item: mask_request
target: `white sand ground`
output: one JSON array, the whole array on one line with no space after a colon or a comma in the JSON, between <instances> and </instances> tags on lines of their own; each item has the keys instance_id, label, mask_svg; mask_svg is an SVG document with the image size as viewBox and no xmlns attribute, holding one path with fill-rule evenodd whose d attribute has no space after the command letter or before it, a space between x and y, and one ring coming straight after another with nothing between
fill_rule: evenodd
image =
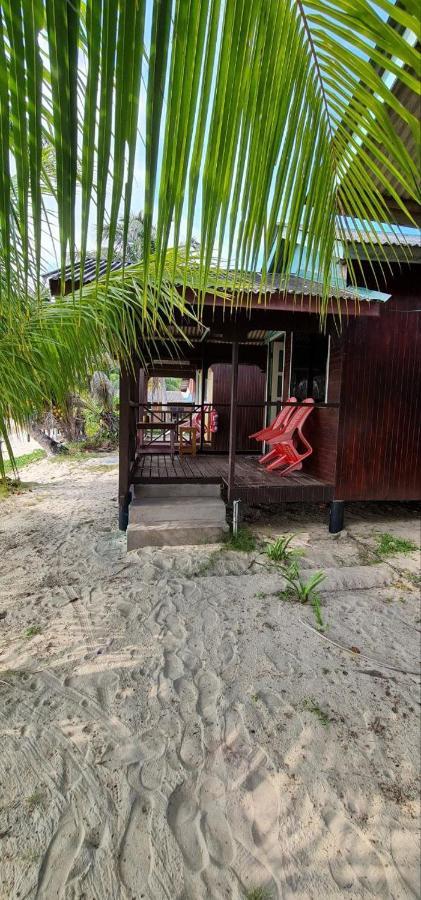
<instances>
[{"instance_id":1,"label":"white sand ground","mask_svg":"<svg viewBox=\"0 0 421 900\"><path fill-rule=\"evenodd\" d=\"M116 466L107 458L80 463L43 461L23 471L33 490L0 503L0 813L1 899L84 900L246 898L259 886L267 889L255 898L411 898L420 896L418 841L419 691L417 672L421 628L418 587L402 572L420 573L417 554L378 562L370 553L376 530L419 539L419 523L412 512L356 511L348 517L348 535L336 540L328 537L323 510L305 518L297 511L254 527L267 535L294 530L305 553L303 569L324 568L323 616L330 625L325 638L315 631L312 609L279 599L282 577L263 555L226 553L207 547L125 553L125 539L116 528ZM30 627L40 633L27 638Z\"/></svg>"}]
</instances>

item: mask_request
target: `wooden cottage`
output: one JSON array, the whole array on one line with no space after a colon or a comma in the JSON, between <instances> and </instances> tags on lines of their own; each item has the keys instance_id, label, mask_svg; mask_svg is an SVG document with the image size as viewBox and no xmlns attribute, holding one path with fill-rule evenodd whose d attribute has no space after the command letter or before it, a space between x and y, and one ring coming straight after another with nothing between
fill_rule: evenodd
<instances>
[{"instance_id":1,"label":"wooden cottage","mask_svg":"<svg viewBox=\"0 0 421 900\"><path fill-rule=\"evenodd\" d=\"M417 235L403 248L398 237L392 239L390 267L380 295L376 289L376 266L362 246L358 253L366 284L374 289L358 302L350 288L332 290L324 331L320 329L319 305L320 286L297 276L281 289L275 279L262 304L256 288L248 308L229 310L212 295L207 296L198 325L180 321L189 341L178 342L177 359L170 357L164 345L156 344L153 357L146 371L135 358L132 371L122 371L120 401L120 465L119 484L120 528L126 528L132 491L135 485L219 484L224 500L263 504L293 502L324 502L330 504L330 531L341 530L345 501L366 500L408 501L421 499L421 471L418 463L421 425L421 370L420 303L417 274L421 243ZM315 399L315 409L305 425L305 434L314 450L300 471L283 476L279 471L269 472L257 461L262 447L248 436L272 420L291 395ZM183 407L147 403L147 379L168 375L194 379L195 397ZM178 435L178 423L191 424L200 421L195 455L183 452L183 436ZM211 411L218 416L215 430L208 427ZM174 432L175 454L171 441Z\"/></svg>"}]
</instances>

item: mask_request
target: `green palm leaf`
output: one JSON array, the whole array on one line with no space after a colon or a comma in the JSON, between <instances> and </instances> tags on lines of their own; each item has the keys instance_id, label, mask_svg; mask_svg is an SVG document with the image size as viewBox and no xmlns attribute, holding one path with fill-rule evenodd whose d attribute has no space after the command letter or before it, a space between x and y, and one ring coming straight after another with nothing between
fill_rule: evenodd
<instances>
[{"instance_id":1,"label":"green palm leaf","mask_svg":"<svg viewBox=\"0 0 421 900\"><path fill-rule=\"evenodd\" d=\"M121 206L128 229L139 125L145 146L145 271L147 279L153 223L157 223L157 253L162 274L173 227L175 248L183 241L183 256L188 256L194 229L200 242L203 286L215 257L238 271L239 282L245 271L265 270L270 256L282 245L282 270L287 276L300 234L307 264L320 270L328 285L337 214L349 215L363 232L371 220L391 221L387 198L391 197L409 221L408 201L418 201L417 158L418 125L415 117L401 100L397 84L418 92L418 11L414 0L395 3L390 0L297 0L151 0L151 29L144 33L146 0L86 0L4 0L0 17L0 57L5 63L0 90L0 140L3 165L0 182L3 258L10 277L7 200L10 188L7 161L10 153L16 175L16 205L12 212L19 229L26 272L30 257L28 211L31 203L35 260L39 268L41 245L40 153L42 135L48 135L54 150L62 266L75 244L75 197L79 170L82 183L81 256L85 257L91 208L96 203L97 253L101 250L104 221L108 219L110 257ZM145 58L146 118L138 122L142 64Z\"/></svg>"},{"instance_id":2,"label":"green palm leaf","mask_svg":"<svg viewBox=\"0 0 421 900\"><path fill-rule=\"evenodd\" d=\"M158 327L164 335L175 310L185 306L175 285L191 284L199 295L211 284L247 288L255 271L265 275L272 256L284 277L290 272L297 244L301 245L301 264L312 275L319 272L327 295L339 216L348 216L356 232L370 241L379 260L385 252L377 237L386 239L392 204L409 223L418 198L419 128L412 99L419 90L419 5L410 0L242 0L32 0L2 0L0 13L0 419L4 424L11 415L20 424L54 392L67 391L103 347L126 358L143 333L150 340ZM97 226L94 241L98 263L106 228L109 262L123 212L122 256L126 253L135 168L142 141L145 149L144 235L142 264L108 276L79 295L50 304L37 295L43 254L55 241L55 220L47 210L45 192L56 207L61 268L75 257L76 234L83 266L90 240L89 224ZM200 260L192 259L193 233L200 241ZM143 76L146 116L139 115Z\"/></svg>"}]
</instances>

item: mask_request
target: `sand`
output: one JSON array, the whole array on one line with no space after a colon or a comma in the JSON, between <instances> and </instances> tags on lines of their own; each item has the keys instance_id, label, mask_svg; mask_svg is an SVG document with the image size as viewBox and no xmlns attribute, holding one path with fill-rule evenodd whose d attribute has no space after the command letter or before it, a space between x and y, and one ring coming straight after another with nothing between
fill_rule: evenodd
<instances>
[{"instance_id":1,"label":"sand","mask_svg":"<svg viewBox=\"0 0 421 900\"><path fill-rule=\"evenodd\" d=\"M321 567L328 577L321 587L323 619L330 625L324 635L317 632L312 608L278 598L285 581L263 553L234 553L211 547L147 550L126 554L124 536L117 531L116 458L102 457L81 462L44 460L23 472L34 488L0 504L0 836L1 876L0 897L80 900L194 898L411 898L420 896L418 815L420 618L417 553L380 560L371 554L377 531L419 539L419 523L412 510L357 509L348 515L346 535L335 539L327 536L325 509L254 520L254 530L265 537L296 531L295 545L305 551L301 564L305 576Z\"/></svg>"}]
</instances>

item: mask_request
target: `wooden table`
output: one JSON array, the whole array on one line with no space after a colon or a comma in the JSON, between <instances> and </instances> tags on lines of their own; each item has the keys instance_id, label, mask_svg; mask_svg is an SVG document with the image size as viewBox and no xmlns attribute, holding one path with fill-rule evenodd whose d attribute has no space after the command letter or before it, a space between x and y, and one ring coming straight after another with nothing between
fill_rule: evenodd
<instances>
[{"instance_id":1,"label":"wooden table","mask_svg":"<svg viewBox=\"0 0 421 900\"><path fill-rule=\"evenodd\" d=\"M143 433L147 431L157 431L164 435L168 432L170 440L170 454L172 459L174 459L175 449L175 435L178 423L176 422L138 422L136 427L138 432ZM147 446L150 446L156 439L151 440Z\"/></svg>"},{"instance_id":2,"label":"wooden table","mask_svg":"<svg viewBox=\"0 0 421 900\"><path fill-rule=\"evenodd\" d=\"M179 427L179 450L180 456L184 454L190 454L196 457L197 434L197 430L195 426L180 424ZM183 436L186 435L188 440L183 444Z\"/></svg>"}]
</instances>

